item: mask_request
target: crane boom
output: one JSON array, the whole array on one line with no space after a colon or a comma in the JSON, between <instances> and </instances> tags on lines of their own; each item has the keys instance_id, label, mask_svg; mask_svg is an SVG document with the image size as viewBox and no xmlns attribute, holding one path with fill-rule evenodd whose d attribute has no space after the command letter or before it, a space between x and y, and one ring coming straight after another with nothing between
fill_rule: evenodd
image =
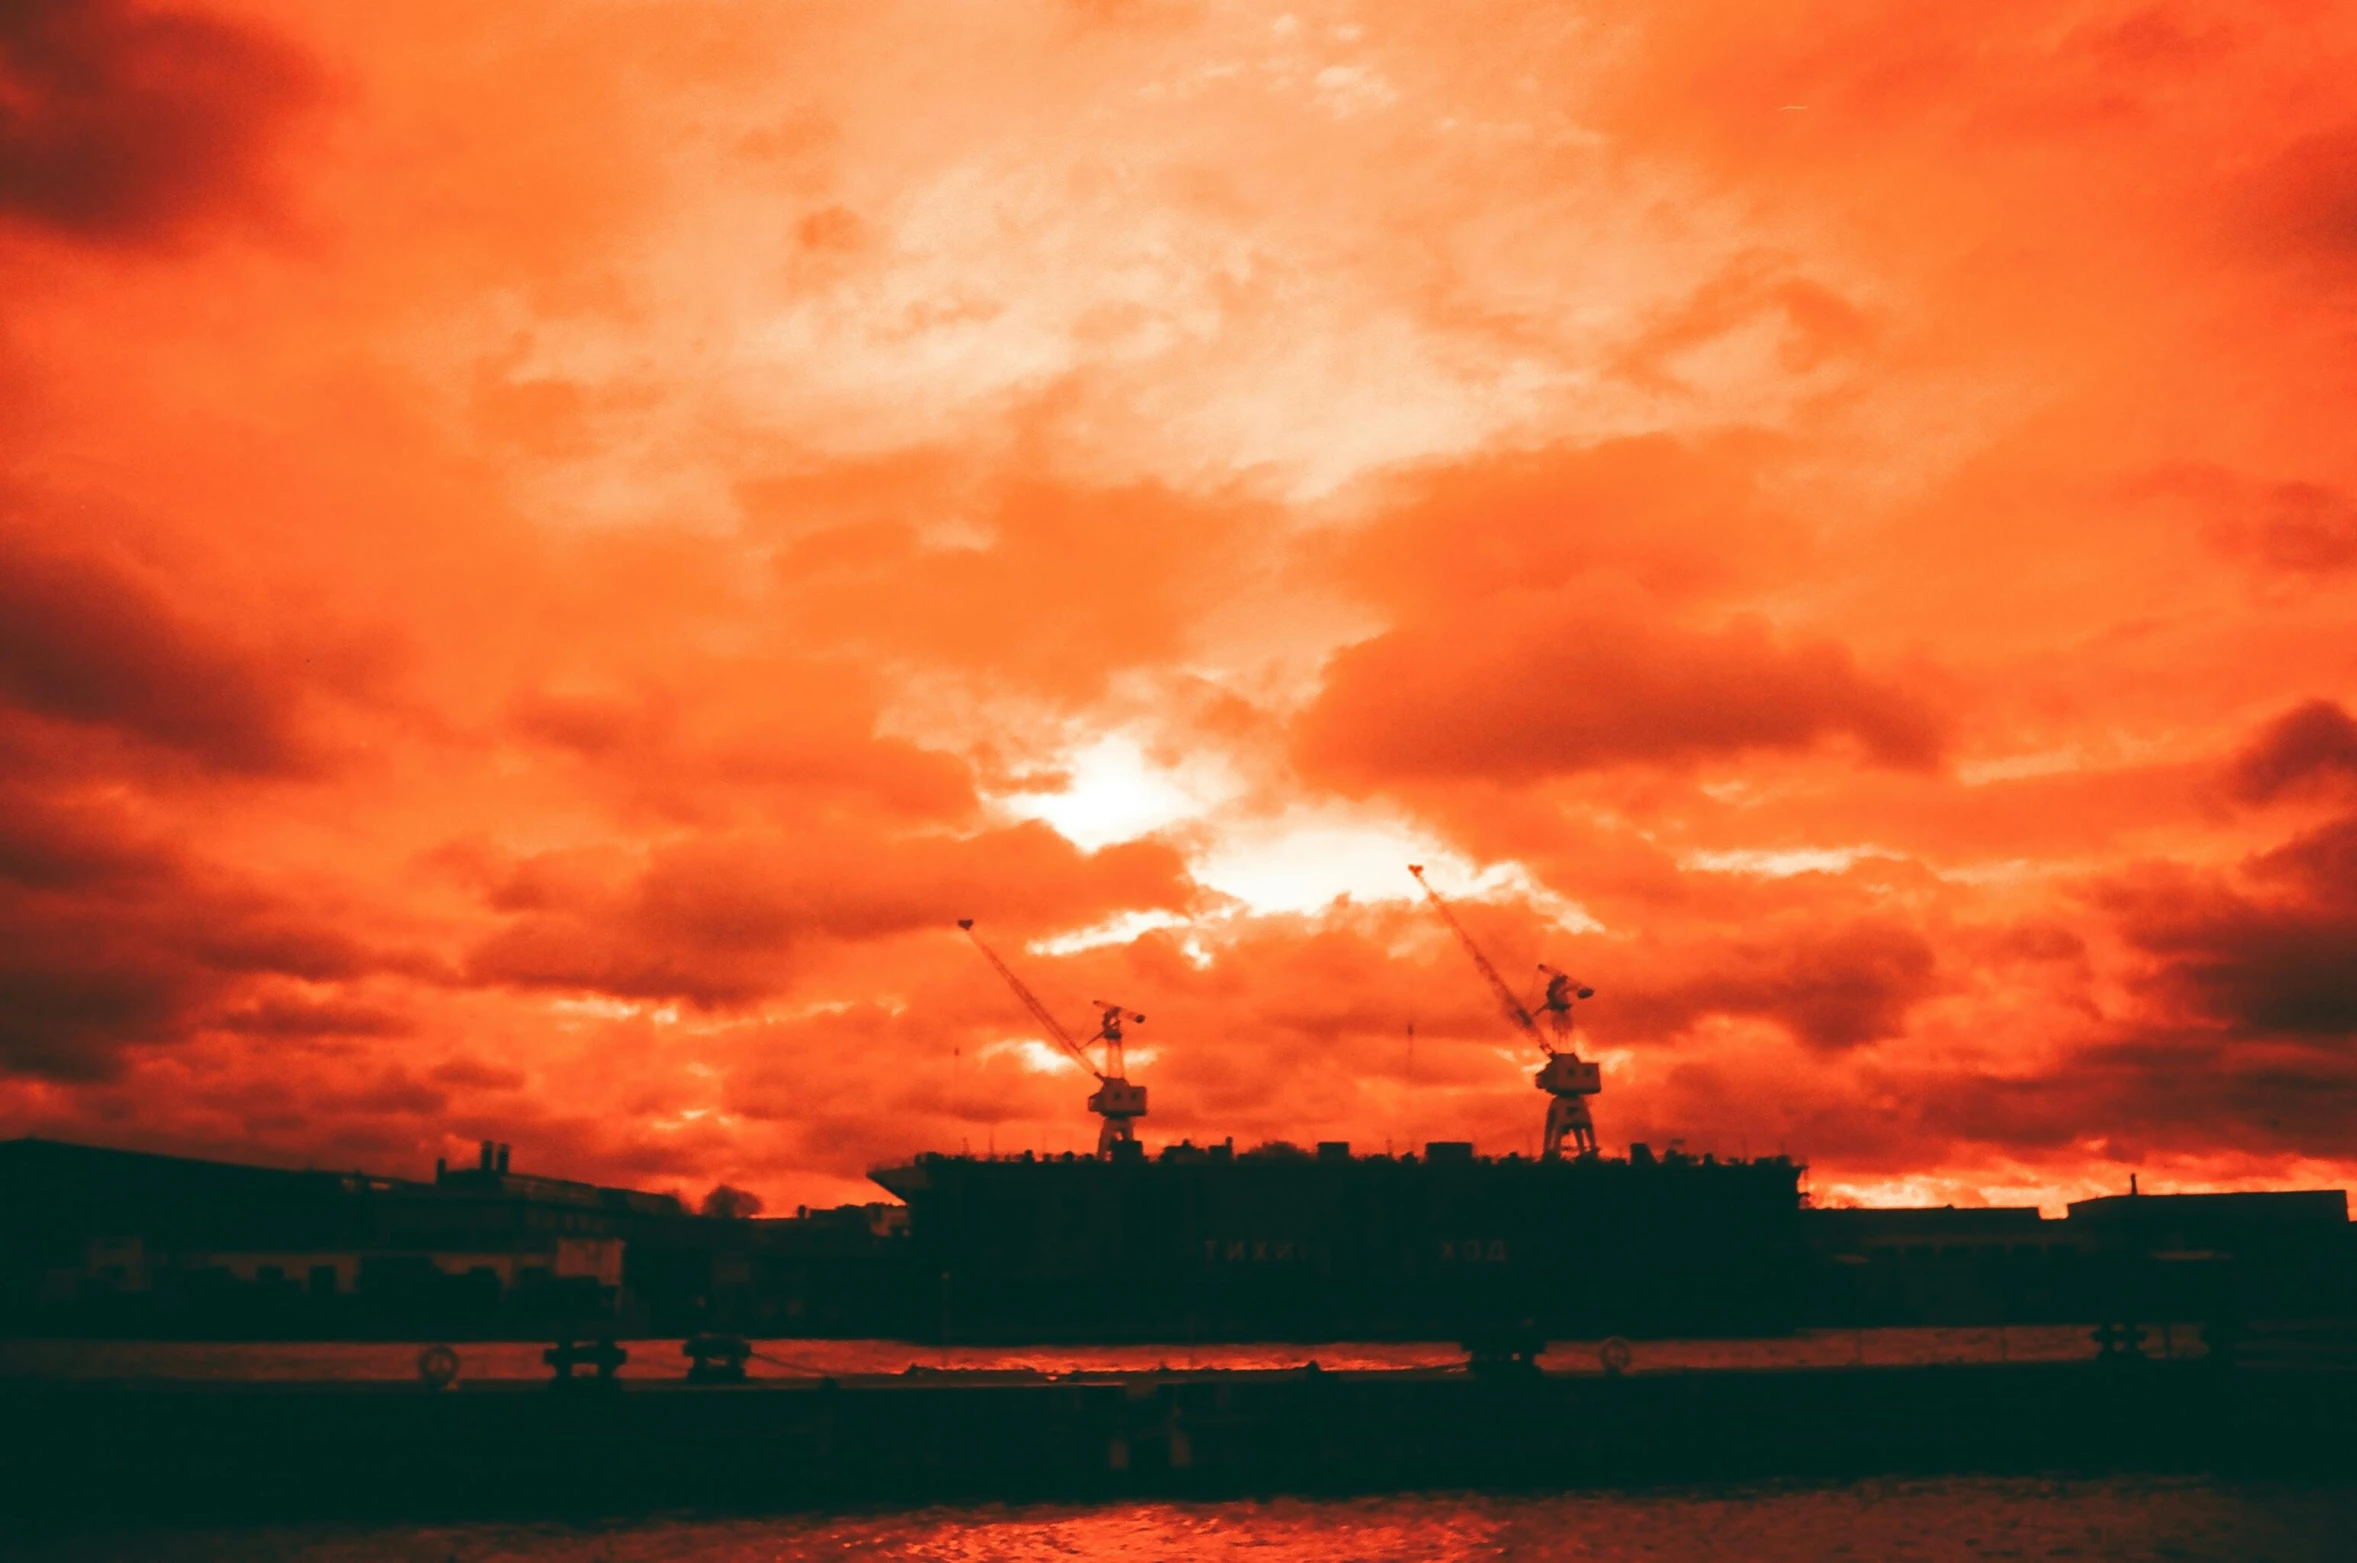
<instances>
[{"instance_id":1,"label":"crane boom","mask_svg":"<svg viewBox=\"0 0 2357 1563\"><path fill-rule=\"evenodd\" d=\"M1409 870L1457 937L1476 966L1492 987L1501 1007L1512 1021L1535 1041L1545 1053L1552 1055L1555 1049L1542 1032L1534 1016L1517 998L1502 976L1484 954L1447 904L1427 881L1421 865L1409 865Z\"/></svg>"},{"instance_id":2,"label":"crane boom","mask_svg":"<svg viewBox=\"0 0 2357 1563\"><path fill-rule=\"evenodd\" d=\"M1548 1060L1532 1082L1550 1097L1545 1129L1543 1160L1558 1160L1567 1137L1581 1157L1599 1154L1591 1113L1584 1098L1600 1093L1602 1086L1599 1065L1582 1059L1572 1048L1571 1003L1592 996L1594 992L1564 973L1543 964L1540 969L1548 978L1546 1010L1566 1047L1561 1052L1543 1032L1531 1010L1519 1000L1452 911L1426 879L1420 864L1408 867L1490 985L1506 1015L1534 1041Z\"/></svg>"},{"instance_id":3,"label":"crane boom","mask_svg":"<svg viewBox=\"0 0 2357 1563\"><path fill-rule=\"evenodd\" d=\"M1094 1064L1081 1045L1032 992L1020 978L974 931L972 919L961 919L959 925L987 961L1001 976L1030 1013L1055 1040L1102 1082L1108 1077Z\"/></svg>"}]
</instances>

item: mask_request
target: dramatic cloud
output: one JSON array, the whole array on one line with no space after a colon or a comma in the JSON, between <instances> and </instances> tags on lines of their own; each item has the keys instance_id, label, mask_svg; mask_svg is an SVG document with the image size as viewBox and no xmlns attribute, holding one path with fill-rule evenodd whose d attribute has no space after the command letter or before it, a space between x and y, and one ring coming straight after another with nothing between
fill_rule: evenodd
<instances>
[{"instance_id":1,"label":"dramatic cloud","mask_svg":"<svg viewBox=\"0 0 2357 1563\"><path fill-rule=\"evenodd\" d=\"M2285 794L2325 784L2357 782L2357 724L2338 703L2315 699L2294 708L2268 725L2255 742L2234 759L2230 783L2235 796L2246 803L2265 803Z\"/></svg>"},{"instance_id":2,"label":"dramatic cloud","mask_svg":"<svg viewBox=\"0 0 2357 1563\"><path fill-rule=\"evenodd\" d=\"M1586 595L1637 588L1656 603L1679 604L1708 594L1759 588L1806 562L1807 533L1765 490L1778 443L1759 431L1690 439L1651 435L1535 451L1509 451L1426 467L1393 478L1384 488L1384 509L1321 556L1321 564L1379 602L1420 616L1457 611L1493 597L1580 587Z\"/></svg>"},{"instance_id":3,"label":"dramatic cloud","mask_svg":"<svg viewBox=\"0 0 2357 1563\"><path fill-rule=\"evenodd\" d=\"M1323 694L1303 729L1303 759L1311 771L1350 780L1446 775L1523 779L1631 762L1682 764L1756 750L1802 748L1833 734L1852 738L1879 763L1922 766L1937 758L1940 733L1931 712L1898 691L1860 676L1846 652L1824 643L1781 648L1757 622L1713 633L1682 631L1632 618L1586 618L1576 597L1497 600L1480 621L1399 631L1349 649L1329 667Z\"/></svg>"},{"instance_id":4,"label":"dramatic cloud","mask_svg":"<svg viewBox=\"0 0 2357 1563\"><path fill-rule=\"evenodd\" d=\"M1685 952L1683 962L1703 968L1665 990L1632 992L1624 1006L1635 1026L1615 1017L1614 1029L1633 1029L1637 1035L1674 1033L1704 1015L1748 1015L1777 1020L1811 1048L1837 1050L1902 1036L1910 1007L1933 991L1937 955L1930 943L1910 927L1862 920L1830 931L1798 926L1781 929L1775 944L1748 941L1720 950Z\"/></svg>"},{"instance_id":5,"label":"dramatic cloud","mask_svg":"<svg viewBox=\"0 0 2357 1563\"><path fill-rule=\"evenodd\" d=\"M260 653L186 620L162 594L126 571L89 558L47 555L0 529L0 698L22 711L71 723L110 727L225 770L259 772L293 766L300 752L294 733L295 690L272 674Z\"/></svg>"},{"instance_id":6,"label":"dramatic cloud","mask_svg":"<svg viewBox=\"0 0 2357 1563\"><path fill-rule=\"evenodd\" d=\"M2344 125L2299 138L2280 151L2253 179L2261 223L2331 266L2343 269L2357 263L2357 127Z\"/></svg>"},{"instance_id":7,"label":"dramatic cloud","mask_svg":"<svg viewBox=\"0 0 2357 1563\"><path fill-rule=\"evenodd\" d=\"M314 984L352 978L382 963L327 915L283 900L140 834L120 809L101 804L70 806L12 789L0 792L0 1067L31 1075L70 1078L107 1075L126 1046L176 1040L204 1022L210 1007L255 977L276 975ZM289 1011L265 1006L227 1021L274 1032Z\"/></svg>"},{"instance_id":8,"label":"dramatic cloud","mask_svg":"<svg viewBox=\"0 0 2357 1563\"><path fill-rule=\"evenodd\" d=\"M2155 984L2194 1014L2240 1035L2326 1037L2357 1051L2357 887L2357 815L2338 819L2247 861L2237 883L2164 870L2130 878L2111 893L2129 939L2161 961Z\"/></svg>"},{"instance_id":9,"label":"dramatic cloud","mask_svg":"<svg viewBox=\"0 0 2357 1563\"><path fill-rule=\"evenodd\" d=\"M1181 908L1187 897L1183 865L1168 847L1136 842L1085 855L1044 826L1027 825L962 838L844 839L830 832L801 842L705 840L660 854L623 885L608 880L595 860L549 856L527 860L491 892L494 906L516 917L473 954L469 969L478 979L641 998L682 998L708 1006L768 997L786 991L800 944L816 939L874 941L977 916L1021 934L1067 922L1094 923L1118 912Z\"/></svg>"},{"instance_id":10,"label":"dramatic cloud","mask_svg":"<svg viewBox=\"0 0 2357 1563\"><path fill-rule=\"evenodd\" d=\"M955 928L969 916L1061 1016L1116 997L1150 1015L1132 1056L1159 1138L1533 1142L1537 1060L1404 872L1419 861L1514 983L1554 964L1593 984L1582 1045L1604 1065L1603 1140L1806 1155L1820 1197L2062 1200L2093 1189L2341 1181L2351 1176L2357 785L2357 418L2347 366L2357 26L2343 8L2073 0L2049 7L1415 4L938 5L0 3L0 1129L412 1173L489 1136L546 1170L810 1204L870 1196L866 1166L928 1147L1085 1146L1085 1085Z\"/></svg>"},{"instance_id":11,"label":"dramatic cloud","mask_svg":"<svg viewBox=\"0 0 2357 1563\"><path fill-rule=\"evenodd\" d=\"M191 8L150 7L135 0L13 0L0 10L0 218L14 218L94 242L145 243L168 235L210 209L253 205L271 136L312 90L313 73L299 53L265 32Z\"/></svg>"}]
</instances>

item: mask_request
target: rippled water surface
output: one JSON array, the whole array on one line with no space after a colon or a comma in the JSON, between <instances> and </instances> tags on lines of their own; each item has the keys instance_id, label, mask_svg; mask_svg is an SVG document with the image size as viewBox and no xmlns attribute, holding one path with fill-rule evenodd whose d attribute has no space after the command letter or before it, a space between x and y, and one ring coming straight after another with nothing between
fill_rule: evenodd
<instances>
[{"instance_id":1,"label":"rippled water surface","mask_svg":"<svg viewBox=\"0 0 2357 1563\"><path fill-rule=\"evenodd\" d=\"M16 1551L27 1563L141 1559L258 1560L262 1563L795 1563L824 1559L908 1559L987 1563L1082 1559L1357 1560L1373 1563L1500 1559L1633 1563L1637 1560L1902 1560L2055 1559L2241 1563L2344 1563L2357 1553L2357 1487L2229 1484L2200 1480L1943 1479L1815 1485L1771 1485L1524 1497L1435 1494L1343 1502L1293 1501L918 1511L898 1514L753 1521L660 1520L607 1527L483 1526L145 1532L32 1539Z\"/></svg>"}]
</instances>

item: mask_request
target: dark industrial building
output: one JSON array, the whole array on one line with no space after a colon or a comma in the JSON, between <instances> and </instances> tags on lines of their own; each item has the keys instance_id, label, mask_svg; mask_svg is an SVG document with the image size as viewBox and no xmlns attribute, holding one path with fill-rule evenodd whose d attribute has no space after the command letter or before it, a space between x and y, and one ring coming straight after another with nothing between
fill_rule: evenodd
<instances>
[{"instance_id":1,"label":"dark industrial building","mask_svg":"<svg viewBox=\"0 0 2357 1563\"><path fill-rule=\"evenodd\" d=\"M750 1254L777 1225L691 1215L675 1197L514 1172L506 1148L486 1143L475 1166L437 1169L433 1182L329 1171L293 1171L27 1139L0 1143L0 1322L13 1331L206 1337L533 1337L578 1330L677 1332L697 1327L719 1310L748 1306L757 1275Z\"/></svg>"},{"instance_id":2,"label":"dark industrial building","mask_svg":"<svg viewBox=\"0 0 2357 1563\"><path fill-rule=\"evenodd\" d=\"M1807 1216L1813 1256L1812 1322L1825 1326L2072 1322L2102 1319L2293 1319L2357 1315L2357 1243L2342 1190L2225 1194L2124 1194L2072 1203L2064 1220L2045 1220L2033 1207L1812 1210Z\"/></svg>"},{"instance_id":3,"label":"dark industrial building","mask_svg":"<svg viewBox=\"0 0 2357 1563\"><path fill-rule=\"evenodd\" d=\"M568 1332L673 1335L710 1327L757 1335L1005 1342L1445 1339L1778 1333L1808 1327L2058 1322L2313 1319L2357 1315L2357 1252L2344 1193L2129 1195L2078 1202L2058 1221L2030 1209L1811 1209L1796 1162L1681 1156L1487 1158L1445 1141L1408 1155L1354 1156L1347 1144L1123 1148L1104 1158L924 1156L874 1175L902 1201L753 1219L692 1214L675 1197L517 1173L501 1146L423 1182L354 1173L282 1170L31 1140L0 1143L0 1328L16 1333L252 1338L543 1338Z\"/></svg>"}]
</instances>

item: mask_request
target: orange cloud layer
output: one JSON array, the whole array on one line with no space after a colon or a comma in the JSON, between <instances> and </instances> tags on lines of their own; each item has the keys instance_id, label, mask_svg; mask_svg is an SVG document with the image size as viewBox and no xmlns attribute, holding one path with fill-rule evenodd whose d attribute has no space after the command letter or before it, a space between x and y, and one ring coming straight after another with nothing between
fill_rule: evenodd
<instances>
[{"instance_id":1,"label":"orange cloud layer","mask_svg":"<svg viewBox=\"0 0 2357 1563\"><path fill-rule=\"evenodd\" d=\"M2357 1164L2357 394L2346 369L2357 282L2357 23L2331 6L2091 3L1946 12L1861 0L1807 8L1144 4L499 6L116 0L10 7L0 34L0 1131L409 1170L477 1136L577 1176L754 1187L776 1204L860 1197L865 1165L927 1147L1087 1144L1081 1091L953 928L972 915L1074 1019L1098 995L1139 1007L1149 1136L1533 1140L1526 1059L1399 866L1425 858L1511 973L1546 959L1589 980L1604 1137L1806 1155L1821 1196L2060 1199L2094 1187L2345 1179Z\"/></svg>"}]
</instances>

